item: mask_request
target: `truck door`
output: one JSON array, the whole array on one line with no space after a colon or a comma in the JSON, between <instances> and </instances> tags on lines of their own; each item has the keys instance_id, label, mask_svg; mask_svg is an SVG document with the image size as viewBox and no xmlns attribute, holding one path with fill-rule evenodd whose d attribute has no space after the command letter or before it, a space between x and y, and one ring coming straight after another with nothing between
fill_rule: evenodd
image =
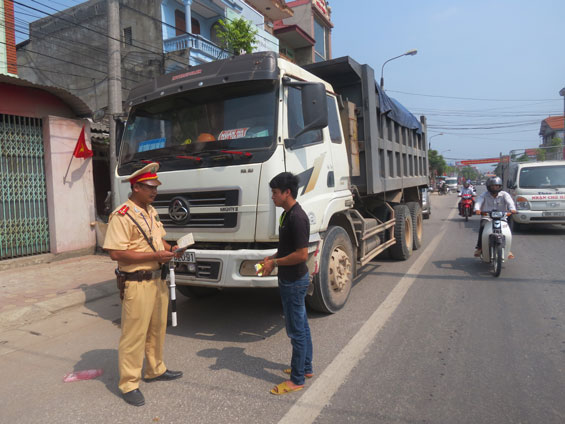
<instances>
[{"instance_id":1,"label":"truck door","mask_svg":"<svg viewBox=\"0 0 565 424\"><path fill-rule=\"evenodd\" d=\"M328 126L324 131L328 131L330 143L330 147L332 155L333 169L334 191L349 190L350 184L350 171L348 157L348 153L345 145L343 132L341 126L336 97L327 94Z\"/></svg>"},{"instance_id":2,"label":"truck door","mask_svg":"<svg viewBox=\"0 0 565 424\"><path fill-rule=\"evenodd\" d=\"M285 126L283 133L286 139L295 139L291 146L285 142L285 170L298 176L300 181L297 199L309 216L312 233L317 232L321 224L327 204L333 196L335 181L333 174L332 154L327 127L322 130L309 131L296 137L294 136L305 126L302 111L302 105L301 88L286 86L286 113Z\"/></svg>"}]
</instances>

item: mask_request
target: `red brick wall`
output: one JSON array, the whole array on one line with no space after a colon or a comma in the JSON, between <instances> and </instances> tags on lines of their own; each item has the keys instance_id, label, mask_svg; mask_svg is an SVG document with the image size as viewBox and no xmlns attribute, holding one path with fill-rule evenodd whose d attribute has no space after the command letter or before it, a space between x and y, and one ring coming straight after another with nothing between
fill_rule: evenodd
<instances>
[{"instance_id":1,"label":"red brick wall","mask_svg":"<svg viewBox=\"0 0 565 424\"><path fill-rule=\"evenodd\" d=\"M4 1L4 13L6 37L6 44L8 68L8 72L12 74L17 75L17 63L15 43L15 31L14 10L14 6L12 0L0 0L0 1Z\"/></svg>"}]
</instances>

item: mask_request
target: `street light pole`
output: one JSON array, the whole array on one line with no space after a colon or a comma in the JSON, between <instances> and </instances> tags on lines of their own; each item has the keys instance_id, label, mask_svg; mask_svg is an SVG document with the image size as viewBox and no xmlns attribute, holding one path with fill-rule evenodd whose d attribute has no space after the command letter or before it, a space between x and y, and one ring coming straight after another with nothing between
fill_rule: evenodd
<instances>
[{"instance_id":1,"label":"street light pole","mask_svg":"<svg viewBox=\"0 0 565 424\"><path fill-rule=\"evenodd\" d=\"M431 141L434 137L439 136L441 136L445 134L443 133L440 133L432 135L429 139L429 150L431 150Z\"/></svg>"},{"instance_id":2,"label":"street light pole","mask_svg":"<svg viewBox=\"0 0 565 424\"><path fill-rule=\"evenodd\" d=\"M405 53L387 60L383 64L381 70L380 88L384 88L384 76L383 78L384 67L387 63L391 61L399 58L405 56L412 56L417 54L417 50L413 49L406 52Z\"/></svg>"}]
</instances>

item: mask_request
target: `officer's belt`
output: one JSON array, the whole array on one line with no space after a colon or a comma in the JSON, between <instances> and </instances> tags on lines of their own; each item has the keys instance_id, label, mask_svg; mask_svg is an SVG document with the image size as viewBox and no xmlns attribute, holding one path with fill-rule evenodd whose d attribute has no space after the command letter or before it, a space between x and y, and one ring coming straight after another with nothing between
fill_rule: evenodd
<instances>
[{"instance_id":1,"label":"officer's belt","mask_svg":"<svg viewBox=\"0 0 565 424\"><path fill-rule=\"evenodd\" d=\"M125 273L126 281L136 281L140 282L146 280L150 280L158 278L160 278L161 274L161 270L159 268L158 270L152 271L143 271L127 272L123 272L124 275Z\"/></svg>"}]
</instances>

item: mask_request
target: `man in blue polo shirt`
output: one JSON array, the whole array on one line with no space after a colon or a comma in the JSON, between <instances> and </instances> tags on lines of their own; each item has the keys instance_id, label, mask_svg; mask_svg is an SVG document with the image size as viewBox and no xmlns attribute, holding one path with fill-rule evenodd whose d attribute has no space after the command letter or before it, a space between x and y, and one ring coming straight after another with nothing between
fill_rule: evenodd
<instances>
[{"instance_id":1,"label":"man in blue polo shirt","mask_svg":"<svg viewBox=\"0 0 565 424\"><path fill-rule=\"evenodd\" d=\"M308 256L308 245L310 230L309 220L306 214L296 200L298 189L298 178L289 172L283 172L273 178L270 182L272 193L272 198L275 205L284 209L280 219L278 248L276 254L270 257L266 257L262 262L263 267L262 272L265 277L270 274L274 268L278 266L278 282L285 320L287 334L291 340L292 348L291 368L283 371L290 375L290 379L279 384L271 390L272 394L279 395L304 389L305 377L309 378L313 377L312 362L312 343L305 305L305 298L309 284L309 275L306 263Z\"/></svg>"}]
</instances>

